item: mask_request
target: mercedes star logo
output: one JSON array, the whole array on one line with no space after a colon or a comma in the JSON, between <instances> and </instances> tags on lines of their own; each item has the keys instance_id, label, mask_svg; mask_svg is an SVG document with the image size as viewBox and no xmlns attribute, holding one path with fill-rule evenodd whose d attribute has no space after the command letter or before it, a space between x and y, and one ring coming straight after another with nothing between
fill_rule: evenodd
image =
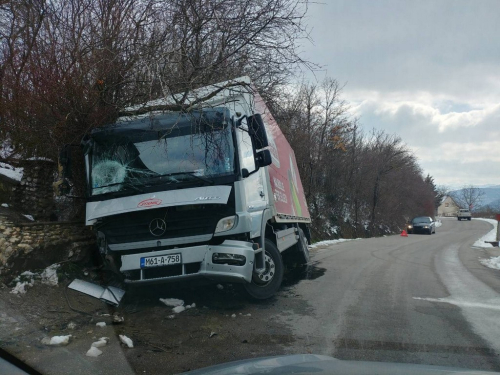
<instances>
[{"instance_id":1,"label":"mercedes star logo","mask_svg":"<svg viewBox=\"0 0 500 375\"><path fill-rule=\"evenodd\" d=\"M149 225L149 229L151 234L155 236L160 236L164 234L166 230L166 223L163 219L157 218L151 221Z\"/></svg>"}]
</instances>

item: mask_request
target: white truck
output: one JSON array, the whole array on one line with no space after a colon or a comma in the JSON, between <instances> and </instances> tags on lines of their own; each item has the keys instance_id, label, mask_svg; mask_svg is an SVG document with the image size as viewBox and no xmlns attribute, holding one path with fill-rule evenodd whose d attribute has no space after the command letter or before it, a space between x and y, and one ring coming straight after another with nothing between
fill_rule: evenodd
<instances>
[{"instance_id":1,"label":"white truck","mask_svg":"<svg viewBox=\"0 0 500 375\"><path fill-rule=\"evenodd\" d=\"M469 209L459 209L458 214L457 212L457 217L458 221L465 220L471 220L471 213Z\"/></svg>"},{"instance_id":2,"label":"white truck","mask_svg":"<svg viewBox=\"0 0 500 375\"><path fill-rule=\"evenodd\" d=\"M279 289L284 271L282 252L288 252L294 260L305 264L309 259L308 246L310 217L293 150L248 77L241 78L192 91L185 103L194 103L190 108L177 111L151 110L144 114L121 117L115 123L91 131L82 142L85 158L87 187L86 222L96 233L99 251L108 267L122 277L122 281L129 284L183 281L201 278L243 284L249 295L257 299L268 299ZM160 108L169 101L162 100L145 104L147 108ZM129 113L138 113L137 108L131 108ZM207 99L194 104L200 98Z\"/></svg>"}]
</instances>

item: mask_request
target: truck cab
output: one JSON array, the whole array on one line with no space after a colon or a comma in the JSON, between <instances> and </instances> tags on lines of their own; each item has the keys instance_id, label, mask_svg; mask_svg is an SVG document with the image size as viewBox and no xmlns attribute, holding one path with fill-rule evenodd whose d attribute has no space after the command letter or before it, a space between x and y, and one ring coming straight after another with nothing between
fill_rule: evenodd
<instances>
[{"instance_id":1,"label":"truck cab","mask_svg":"<svg viewBox=\"0 0 500 375\"><path fill-rule=\"evenodd\" d=\"M203 278L244 284L247 291L254 299L270 298L279 288L283 274L282 251L293 252L303 263L308 261L307 241L310 219L293 152L258 94L249 88L250 80L243 76L243 84L224 91L207 102L188 111L159 111L119 118L115 123L94 130L82 141L85 157L87 188L86 222L96 233L99 251L108 267L129 284L182 281Z\"/></svg>"}]
</instances>

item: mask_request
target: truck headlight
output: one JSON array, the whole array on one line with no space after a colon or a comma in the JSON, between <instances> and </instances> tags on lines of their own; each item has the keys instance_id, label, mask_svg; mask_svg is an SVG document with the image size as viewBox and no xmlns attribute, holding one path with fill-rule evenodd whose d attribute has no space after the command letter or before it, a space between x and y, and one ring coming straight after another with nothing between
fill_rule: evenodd
<instances>
[{"instance_id":1,"label":"truck headlight","mask_svg":"<svg viewBox=\"0 0 500 375\"><path fill-rule=\"evenodd\" d=\"M215 229L215 233L218 233L227 231L233 228L236 224L237 220L237 216L235 215L236 216L231 216L223 218L218 222Z\"/></svg>"}]
</instances>

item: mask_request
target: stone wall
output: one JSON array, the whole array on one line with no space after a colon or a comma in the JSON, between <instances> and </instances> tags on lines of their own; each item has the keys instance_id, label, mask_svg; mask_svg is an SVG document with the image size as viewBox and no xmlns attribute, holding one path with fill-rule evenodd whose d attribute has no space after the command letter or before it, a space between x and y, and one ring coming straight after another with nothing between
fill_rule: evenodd
<instances>
[{"instance_id":1,"label":"stone wall","mask_svg":"<svg viewBox=\"0 0 500 375\"><path fill-rule=\"evenodd\" d=\"M24 214L32 215L37 221L46 220L56 220L55 215L54 190L53 191L54 174L56 170L56 164L49 160L24 160L21 166L24 167L24 173L20 184L12 189L12 197L11 204Z\"/></svg>"},{"instance_id":2,"label":"stone wall","mask_svg":"<svg viewBox=\"0 0 500 375\"><path fill-rule=\"evenodd\" d=\"M8 216L0 216L0 275L4 276L12 273L44 268L54 263L66 260L80 261L88 258L95 249L95 239L92 231L81 222L35 222L25 223L17 222Z\"/></svg>"}]
</instances>

